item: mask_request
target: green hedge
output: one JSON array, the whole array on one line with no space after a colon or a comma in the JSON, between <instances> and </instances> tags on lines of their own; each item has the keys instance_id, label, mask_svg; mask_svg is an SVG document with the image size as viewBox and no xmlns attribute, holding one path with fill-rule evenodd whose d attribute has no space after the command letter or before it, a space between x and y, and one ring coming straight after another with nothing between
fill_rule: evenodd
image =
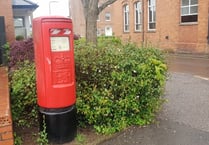
<instances>
[{"instance_id":1,"label":"green hedge","mask_svg":"<svg viewBox=\"0 0 209 145\"><path fill-rule=\"evenodd\" d=\"M12 43L13 44L7 46L8 54L8 58L10 85L11 107L12 115L14 124L20 126L29 126L34 123L37 123L38 114L37 111L36 94L35 75L34 54L34 49L33 40L34 39L30 38L22 41L16 41Z\"/></svg>"},{"instance_id":2,"label":"green hedge","mask_svg":"<svg viewBox=\"0 0 209 145\"><path fill-rule=\"evenodd\" d=\"M11 79L10 84L11 91L10 92L11 97L12 117L15 124L19 126L29 126L34 123L37 123L37 108L36 99L37 101L36 94L35 75L35 68L34 63L27 61L22 62L24 63L18 63L19 67L10 74Z\"/></svg>"},{"instance_id":3,"label":"green hedge","mask_svg":"<svg viewBox=\"0 0 209 145\"><path fill-rule=\"evenodd\" d=\"M160 96L162 95L166 79L166 75L167 69L163 55L159 50L152 48L139 48L132 44L123 45L119 39L112 37L114 38L100 38L97 48L85 44L84 41L77 41L75 49L76 74L77 88L77 104L79 121L81 125L93 125L95 129L99 132L108 134L113 133L131 125L143 125L151 123L163 100Z\"/></svg>"},{"instance_id":4,"label":"green hedge","mask_svg":"<svg viewBox=\"0 0 209 145\"><path fill-rule=\"evenodd\" d=\"M98 46L87 45L83 39L75 41L75 56L77 95L77 100L78 120L81 126L84 125L92 125L99 132L108 134L113 133L132 125L143 125L151 123L155 116L156 111L158 111L160 106L163 101L161 97L165 85L167 69L163 55L159 50L152 48L139 48L132 44L122 44L120 39L114 37L110 38L105 38L103 37L98 40ZM18 69L12 72L11 77L11 90L12 112L14 121L21 125L31 124L36 117L37 119L37 110L35 86L35 71L33 62L26 61L25 63L18 64Z\"/></svg>"}]
</instances>

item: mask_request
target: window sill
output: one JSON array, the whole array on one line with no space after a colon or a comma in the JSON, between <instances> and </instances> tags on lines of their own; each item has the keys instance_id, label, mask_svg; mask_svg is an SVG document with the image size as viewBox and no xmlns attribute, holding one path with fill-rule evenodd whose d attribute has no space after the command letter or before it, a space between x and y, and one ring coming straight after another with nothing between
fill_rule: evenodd
<instances>
[{"instance_id":1,"label":"window sill","mask_svg":"<svg viewBox=\"0 0 209 145\"><path fill-rule=\"evenodd\" d=\"M184 22L179 24L180 26L193 25L197 25L199 23L197 22Z\"/></svg>"},{"instance_id":2,"label":"window sill","mask_svg":"<svg viewBox=\"0 0 209 145\"><path fill-rule=\"evenodd\" d=\"M142 31L141 30L137 31L135 29L134 33L141 33Z\"/></svg>"},{"instance_id":3,"label":"window sill","mask_svg":"<svg viewBox=\"0 0 209 145\"><path fill-rule=\"evenodd\" d=\"M124 34L126 34L130 33L130 31L123 31Z\"/></svg>"},{"instance_id":4,"label":"window sill","mask_svg":"<svg viewBox=\"0 0 209 145\"><path fill-rule=\"evenodd\" d=\"M146 32L151 33L155 33L156 31L156 29L152 29L154 30L149 30Z\"/></svg>"}]
</instances>

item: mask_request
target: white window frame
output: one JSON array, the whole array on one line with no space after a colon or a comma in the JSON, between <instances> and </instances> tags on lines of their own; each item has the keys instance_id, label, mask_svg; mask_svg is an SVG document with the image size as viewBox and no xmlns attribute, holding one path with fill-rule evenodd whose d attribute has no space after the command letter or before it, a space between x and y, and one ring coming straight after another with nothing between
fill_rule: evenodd
<instances>
[{"instance_id":1,"label":"white window frame","mask_svg":"<svg viewBox=\"0 0 209 145\"><path fill-rule=\"evenodd\" d=\"M138 1L134 3L134 12L135 16L134 14L135 20L135 30L136 32L140 32L142 27L142 2L140 1Z\"/></svg>"},{"instance_id":2,"label":"white window frame","mask_svg":"<svg viewBox=\"0 0 209 145\"><path fill-rule=\"evenodd\" d=\"M124 17L124 24L123 22L124 26L124 32L130 32L130 30L129 26L130 28L129 23L129 5L127 4L123 6L123 11L124 15L123 13Z\"/></svg>"},{"instance_id":3,"label":"white window frame","mask_svg":"<svg viewBox=\"0 0 209 145\"><path fill-rule=\"evenodd\" d=\"M198 18L197 18L197 21L182 22L182 17L187 16L193 16L197 15L197 17L198 17L198 4L198 0L197 1L197 3L196 4L192 4L191 1L193 0L188 0L189 4L185 5L183 5L183 1L185 0L181 0L181 23L186 23L197 22L198 20ZM197 7L197 12L191 12L191 9L195 7ZM188 9L188 13L183 14L183 9Z\"/></svg>"},{"instance_id":4,"label":"white window frame","mask_svg":"<svg viewBox=\"0 0 209 145\"><path fill-rule=\"evenodd\" d=\"M111 13L110 12L106 12L105 15L105 21L111 21ZM110 17L109 18L109 19L106 18ZM108 17L108 15L109 15L109 16Z\"/></svg>"},{"instance_id":5,"label":"white window frame","mask_svg":"<svg viewBox=\"0 0 209 145\"><path fill-rule=\"evenodd\" d=\"M15 28L21 28L25 27L25 18L23 17L14 17L14 24ZM18 21L19 21L19 22L18 23ZM19 25L16 25L17 24Z\"/></svg>"},{"instance_id":6,"label":"white window frame","mask_svg":"<svg viewBox=\"0 0 209 145\"><path fill-rule=\"evenodd\" d=\"M156 29L156 0L148 0L148 31L155 31ZM150 26L151 23L155 25L154 29L153 27L152 29ZM151 16L151 22L150 19L150 8L151 10L152 16L151 14L152 18Z\"/></svg>"}]
</instances>

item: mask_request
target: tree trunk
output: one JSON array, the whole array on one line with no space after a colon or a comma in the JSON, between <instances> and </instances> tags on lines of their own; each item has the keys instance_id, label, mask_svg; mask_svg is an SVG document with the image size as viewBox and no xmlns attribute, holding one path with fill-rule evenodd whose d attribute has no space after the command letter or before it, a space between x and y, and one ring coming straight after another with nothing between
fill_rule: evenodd
<instances>
[{"instance_id":1,"label":"tree trunk","mask_svg":"<svg viewBox=\"0 0 209 145\"><path fill-rule=\"evenodd\" d=\"M98 4L99 0L81 0L81 1L83 5L83 7L86 25L86 37L87 43L92 43L96 45L97 43L97 20L99 13L109 5L115 2L117 0L108 0L104 1L98 8Z\"/></svg>"},{"instance_id":2,"label":"tree trunk","mask_svg":"<svg viewBox=\"0 0 209 145\"><path fill-rule=\"evenodd\" d=\"M86 38L87 42L89 42L95 44L97 43L97 20L98 15L97 8L95 12L95 9L91 9L90 11L89 9L86 19Z\"/></svg>"}]
</instances>

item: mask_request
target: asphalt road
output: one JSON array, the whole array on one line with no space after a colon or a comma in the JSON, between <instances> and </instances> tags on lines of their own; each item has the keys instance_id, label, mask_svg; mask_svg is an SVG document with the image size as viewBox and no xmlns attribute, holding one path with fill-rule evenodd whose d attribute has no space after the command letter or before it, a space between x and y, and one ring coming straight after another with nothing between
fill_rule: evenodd
<instances>
[{"instance_id":1,"label":"asphalt road","mask_svg":"<svg viewBox=\"0 0 209 145\"><path fill-rule=\"evenodd\" d=\"M201 58L194 58L182 56L171 56L168 58L169 70L170 74L166 86L165 97L167 101L164 105L162 110L159 114L156 123L143 128L136 126L131 127L123 132L118 134L113 138L102 143L99 145L209 145L209 59Z\"/></svg>"}]
</instances>

